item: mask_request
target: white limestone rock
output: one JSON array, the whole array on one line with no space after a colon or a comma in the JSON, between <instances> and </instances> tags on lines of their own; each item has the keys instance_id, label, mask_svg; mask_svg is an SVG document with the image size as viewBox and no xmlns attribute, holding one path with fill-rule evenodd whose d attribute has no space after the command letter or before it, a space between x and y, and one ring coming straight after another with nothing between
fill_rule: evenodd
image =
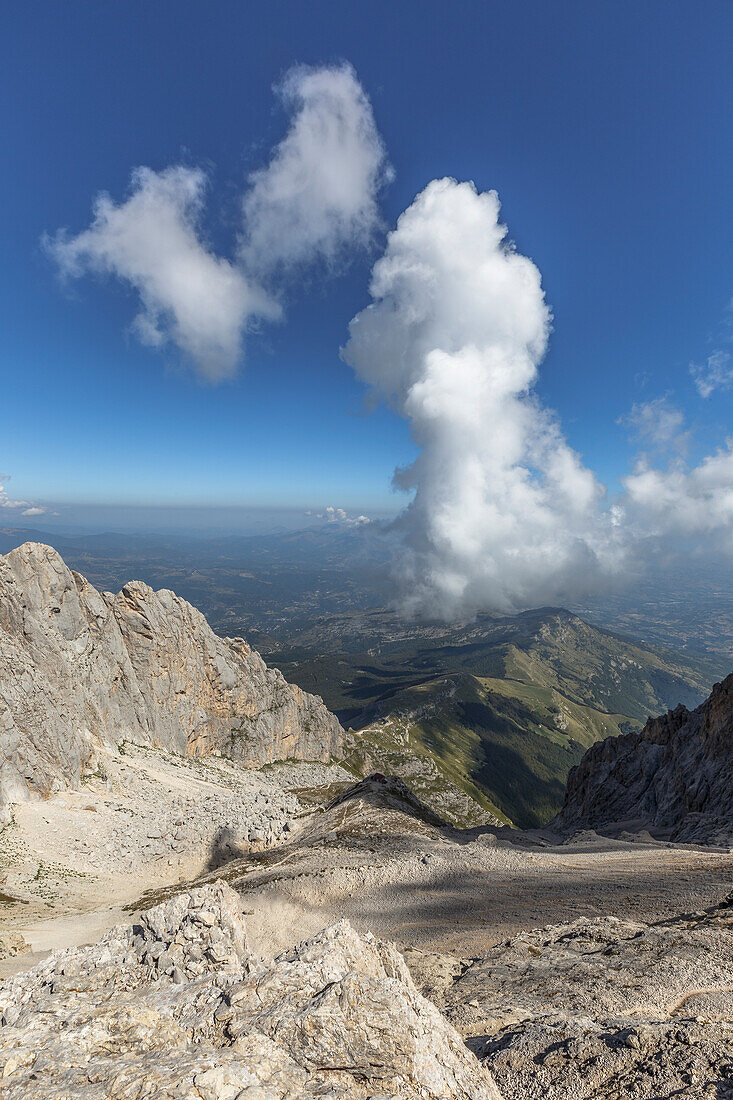
<instances>
[{"instance_id":1,"label":"white limestone rock","mask_svg":"<svg viewBox=\"0 0 733 1100\"><path fill-rule=\"evenodd\" d=\"M186 754L220 752L250 767L285 759L327 761L340 750L343 730L320 700L289 684L241 639L217 638L200 612L168 590L156 592L141 582L130 582L116 595L101 593L66 565L53 548L29 542L0 558L0 807L35 794L43 796L79 783L84 772L95 768L95 747L131 740Z\"/></svg>"},{"instance_id":2,"label":"white limestone rock","mask_svg":"<svg viewBox=\"0 0 733 1100\"><path fill-rule=\"evenodd\" d=\"M95 946L58 952L32 970L0 985L0 1070L3 1100L57 1100L61 1096L81 1100L141 1100L145 1097L208 1100L348 1100L502 1100L487 1069L483 1068L436 1008L418 993L402 958L393 946L359 935L344 920L273 959L259 959L249 953L237 894L221 882L187 892L149 911L134 925L113 929ZM167 959L174 953L180 962L169 972Z\"/></svg>"}]
</instances>

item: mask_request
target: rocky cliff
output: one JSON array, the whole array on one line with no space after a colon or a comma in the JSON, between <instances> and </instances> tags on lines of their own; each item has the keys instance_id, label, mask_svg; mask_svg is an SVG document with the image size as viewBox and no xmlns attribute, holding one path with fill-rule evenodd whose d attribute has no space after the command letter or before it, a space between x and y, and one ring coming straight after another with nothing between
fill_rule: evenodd
<instances>
[{"instance_id":1,"label":"rocky cliff","mask_svg":"<svg viewBox=\"0 0 733 1100\"><path fill-rule=\"evenodd\" d=\"M608 739L592 746L568 777L564 807L551 826L562 831L585 829L650 829L673 840L733 844L733 674L715 686L707 701L691 712L683 706L648 721L640 732Z\"/></svg>"},{"instance_id":2,"label":"rocky cliff","mask_svg":"<svg viewBox=\"0 0 733 1100\"><path fill-rule=\"evenodd\" d=\"M96 747L132 740L187 754L221 753L252 767L282 759L325 760L341 749L343 730L321 700L290 684L242 640L217 638L200 612L168 590L155 591L140 582L130 582L116 595L98 592L88 581L68 568L55 550L41 544L27 543L0 558L0 806L27 798L31 791L43 796L63 787L78 785L85 770L93 770Z\"/></svg>"}]
</instances>

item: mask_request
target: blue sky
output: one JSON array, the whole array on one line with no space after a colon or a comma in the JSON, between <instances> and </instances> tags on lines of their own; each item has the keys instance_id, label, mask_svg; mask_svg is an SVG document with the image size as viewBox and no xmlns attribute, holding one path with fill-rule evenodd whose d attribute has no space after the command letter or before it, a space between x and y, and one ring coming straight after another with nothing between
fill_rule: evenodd
<instances>
[{"instance_id":1,"label":"blue sky","mask_svg":"<svg viewBox=\"0 0 733 1100\"><path fill-rule=\"evenodd\" d=\"M385 242L355 252L347 270L329 277L317 266L288 291L287 318L247 340L245 362L235 378L212 386L183 364L175 348L145 348L130 332L137 296L117 280L85 277L64 288L40 240L64 225L75 235L89 225L93 197L102 190L123 201L133 167L202 166L210 176L203 227L212 248L231 259L240 192L247 174L265 164L288 119L271 90L291 66L351 62L371 104L395 176L379 198L388 228L430 180L448 175L498 192L512 239L539 268L555 321L536 389L543 403L557 411L568 441L601 481L615 490L637 447L620 421L633 405L666 395L692 426L690 455L709 453L730 431L733 389L724 384L705 400L694 385L689 366L730 347L731 255L732 8L726 2L567 3L228 3L31 3L4 6L0 42L5 155L0 190L3 241L0 464L11 498L51 503L61 520L83 516L85 504L251 506L302 511L331 504L374 514L400 504L389 486L393 470L416 455L406 419L383 407L365 407L365 386L339 357L351 318L368 304L369 271Z\"/></svg>"}]
</instances>

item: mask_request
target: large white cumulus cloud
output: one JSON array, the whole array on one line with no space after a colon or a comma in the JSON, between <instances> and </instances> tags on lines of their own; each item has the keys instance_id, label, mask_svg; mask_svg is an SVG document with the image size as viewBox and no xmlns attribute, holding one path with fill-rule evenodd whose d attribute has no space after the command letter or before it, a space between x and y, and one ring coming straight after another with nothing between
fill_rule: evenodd
<instances>
[{"instance_id":1,"label":"large white cumulus cloud","mask_svg":"<svg viewBox=\"0 0 733 1100\"><path fill-rule=\"evenodd\" d=\"M344 64L336 67L312 68L301 66L291 70L279 90L293 117L287 135L275 149L268 165L250 175L251 186L242 199L244 221L241 249L246 265L264 273L284 265L301 264L317 255L334 264L346 249L368 245L380 220L376 194L389 175L384 146L376 126L371 105L351 66Z\"/></svg>"},{"instance_id":2,"label":"large white cumulus cloud","mask_svg":"<svg viewBox=\"0 0 733 1100\"><path fill-rule=\"evenodd\" d=\"M510 246L495 192L479 193L473 185L444 179L431 182L400 218L372 275L372 304L352 321L344 358L369 385L410 421L413 437L421 449L415 464L395 476L400 487L414 490L414 498L401 520L408 549L401 566L407 610L450 617L484 608L509 609L554 599L567 599L587 589L594 577L617 566L619 550L611 517L597 507L604 490L566 442L556 422L531 393L539 363L546 349L551 319L536 266Z\"/></svg>"},{"instance_id":3,"label":"large white cumulus cloud","mask_svg":"<svg viewBox=\"0 0 733 1100\"><path fill-rule=\"evenodd\" d=\"M288 133L274 151L268 166L254 173L243 199L243 224L235 261L215 254L202 233L206 177L198 168L175 166L157 172L143 166L133 171L129 196L118 204L105 192L96 198L91 226L74 236L63 230L43 243L65 277L78 277L88 272L114 276L136 289L141 304L132 329L142 342L156 347L172 341L207 380L218 381L234 374L242 357L244 337L249 327L281 317L282 280L289 267L323 259L332 264L342 253L369 244L378 222L377 194L388 173L384 151L368 99L350 65L310 69L298 66L285 79L281 90L291 117Z\"/></svg>"}]
</instances>

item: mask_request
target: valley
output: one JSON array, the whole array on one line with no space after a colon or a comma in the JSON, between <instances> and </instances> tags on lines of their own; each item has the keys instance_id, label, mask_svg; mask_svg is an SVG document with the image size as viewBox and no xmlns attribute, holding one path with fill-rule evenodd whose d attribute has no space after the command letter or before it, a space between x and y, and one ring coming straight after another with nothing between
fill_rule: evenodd
<instances>
[{"instance_id":1,"label":"valley","mask_svg":"<svg viewBox=\"0 0 733 1100\"><path fill-rule=\"evenodd\" d=\"M729 658L714 648L688 646L676 652L672 630L666 647L617 634L562 608L538 608L515 616L480 615L470 622L450 624L405 619L383 605L395 597L389 570L393 545L389 530L376 524L354 531L311 529L272 535L199 539L176 536L64 535L53 539L58 550L98 588L114 592L135 576L155 588L170 588L202 610L219 636L243 636L292 682L323 699L348 732L345 762L361 774L369 767L401 775L441 804L441 812L456 825L474 825L493 817L534 828L550 820L561 806L567 774L594 741L642 726L646 718L682 703L695 707L729 670ZM0 550L26 542L27 530L0 529ZM717 615L725 614L725 603L717 602Z\"/></svg>"},{"instance_id":2,"label":"valley","mask_svg":"<svg viewBox=\"0 0 733 1100\"><path fill-rule=\"evenodd\" d=\"M421 759L486 809L522 827L535 827L549 821L560 807L567 774L594 741L640 727L648 716L681 703L697 705L724 670L722 660L685 656L644 646L595 627L564 610L547 608L510 617L480 616L472 623L448 629L438 624L402 626L392 613L374 612L322 620L287 648L262 649L268 659L305 690L319 694L348 730L352 760L368 760L372 766L416 779ZM469 825L472 819L459 812L454 822ZM320 652L313 656L316 630L320 637ZM355 650L367 640L372 643L366 651Z\"/></svg>"},{"instance_id":3,"label":"valley","mask_svg":"<svg viewBox=\"0 0 733 1100\"><path fill-rule=\"evenodd\" d=\"M116 594L98 591L48 546L28 542L0 559L0 1066L9 1100L527 1100L539 1079L548 1098L682 1100L728 1096L733 1086L730 773L733 677L723 680L697 709L683 705L642 725L646 711L678 696L694 708L713 669L709 658L682 658L600 630L564 609L482 617L450 629L438 623L400 625L390 611L349 612L308 626L269 664L241 638L219 638L198 611L172 592L131 580ZM316 694L330 695L346 730Z\"/></svg>"}]
</instances>

